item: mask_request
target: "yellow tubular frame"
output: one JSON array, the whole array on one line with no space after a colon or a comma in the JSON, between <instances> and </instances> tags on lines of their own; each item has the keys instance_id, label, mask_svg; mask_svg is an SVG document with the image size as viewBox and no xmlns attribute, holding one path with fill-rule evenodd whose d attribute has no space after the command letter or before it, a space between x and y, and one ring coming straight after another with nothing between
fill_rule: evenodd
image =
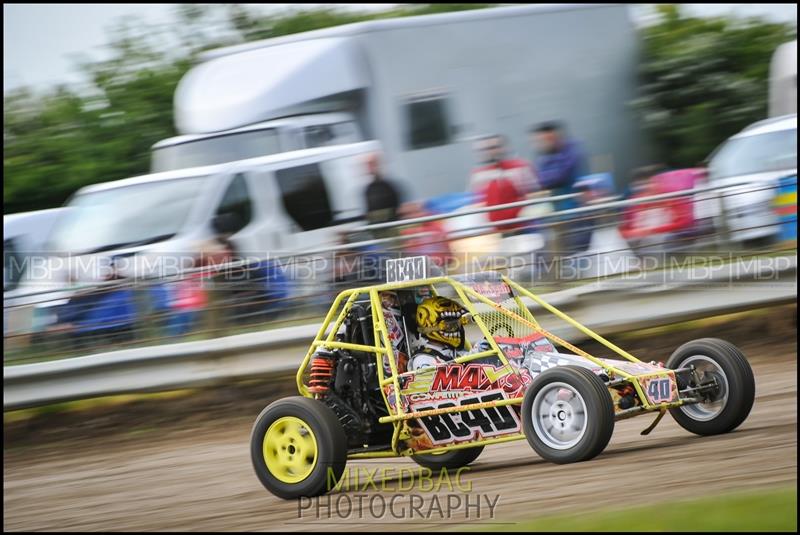
<instances>
[{"instance_id":1,"label":"yellow tubular frame","mask_svg":"<svg viewBox=\"0 0 800 535\"><path fill-rule=\"evenodd\" d=\"M448 277L436 277L398 283L390 283L343 291L336 297L315 338L306 354L296 375L298 392L305 397L314 397L304 383L304 376L314 353L319 347L367 352L375 355L378 377L382 395L389 415L379 419L379 423L391 423L394 427L390 451L360 452L351 454L348 458L376 458L412 455L417 453L410 449L400 450L400 435L404 421L431 415L460 412L490 407L522 404L523 398L507 399L439 409L407 413L403 411L396 361L383 314L378 292L425 286L430 286L436 295L435 284L447 284L453 288L490 346L490 350L456 357L453 362L459 364L491 356L497 357L503 363L501 376L515 371L501 350L469 297L523 324L563 347L589 360L611 374L627 379L636 391L646 411L661 410L681 405L683 401L651 405L637 378L669 375L672 371L655 372L640 376L633 375L593 356L541 327L520 296L527 297L551 313L630 362L641 363L638 359L503 275L500 279L515 291L514 299L522 315L506 309L460 282ZM334 341L336 335L359 296L369 297L372 315L374 346ZM428 450L423 453L436 453L522 439L525 435L520 432L512 435L476 440L463 444L444 446ZM394 409L389 403L384 387L391 385L395 399ZM388 361L392 377L384 377L384 358ZM331 329L327 330L340 306L340 311Z\"/></svg>"}]
</instances>

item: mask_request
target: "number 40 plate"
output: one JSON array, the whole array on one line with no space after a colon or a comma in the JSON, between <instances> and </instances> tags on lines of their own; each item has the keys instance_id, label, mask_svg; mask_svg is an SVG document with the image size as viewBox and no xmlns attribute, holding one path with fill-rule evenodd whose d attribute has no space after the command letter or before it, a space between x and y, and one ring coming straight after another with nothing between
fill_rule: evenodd
<instances>
[{"instance_id":1,"label":"number 40 plate","mask_svg":"<svg viewBox=\"0 0 800 535\"><path fill-rule=\"evenodd\" d=\"M673 375L668 376L664 376L645 378L641 380L642 385L647 396L651 403L655 404L668 403L674 401L678 391L675 387L675 381Z\"/></svg>"}]
</instances>

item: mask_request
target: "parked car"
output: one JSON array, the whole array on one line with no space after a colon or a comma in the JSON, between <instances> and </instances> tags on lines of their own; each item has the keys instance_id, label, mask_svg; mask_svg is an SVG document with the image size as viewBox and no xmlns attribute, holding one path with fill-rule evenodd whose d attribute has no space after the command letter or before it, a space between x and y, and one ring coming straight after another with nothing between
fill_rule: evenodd
<instances>
[{"instance_id":1,"label":"parked car","mask_svg":"<svg viewBox=\"0 0 800 535\"><path fill-rule=\"evenodd\" d=\"M709 157L709 180L712 185L731 186L720 192L724 214L716 212L717 226L727 225L731 241L742 242L757 239L773 239L780 233L779 218L774 206L780 180L788 176L795 176L797 171L797 115L793 114L757 122L749 126L720 145Z\"/></svg>"}]
</instances>

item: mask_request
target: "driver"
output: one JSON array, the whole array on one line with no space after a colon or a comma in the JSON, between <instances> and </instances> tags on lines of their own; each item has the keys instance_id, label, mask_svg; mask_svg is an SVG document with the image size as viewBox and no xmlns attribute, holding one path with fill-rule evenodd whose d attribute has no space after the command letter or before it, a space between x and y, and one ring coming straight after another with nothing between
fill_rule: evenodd
<instances>
[{"instance_id":1,"label":"driver","mask_svg":"<svg viewBox=\"0 0 800 535\"><path fill-rule=\"evenodd\" d=\"M416 313L417 330L420 336L420 343L417 350L408 362L408 370L412 371L427 366L434 366L439 363L449 361L460 355L465 353L465 331L464 327L470 320L468 311L462 306L453 300L443 297L436 296L426 298L417 306Z\"/></svg>"}]
</instances>

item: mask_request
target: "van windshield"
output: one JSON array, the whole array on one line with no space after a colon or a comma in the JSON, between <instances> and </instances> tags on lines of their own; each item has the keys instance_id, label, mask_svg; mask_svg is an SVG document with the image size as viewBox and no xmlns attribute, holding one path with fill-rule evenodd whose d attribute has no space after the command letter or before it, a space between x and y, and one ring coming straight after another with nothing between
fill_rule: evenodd
<instances>
[{"instance_id":1,"label":"van windshield","mask_svg":"<svg viewBox=\"0 0 800 535\"><path fill-rule=\"evenodd\" d=\"M226 163L246 159L275 154L281 152L278 136L276 130L272 128L262 130L241 132L199 139L162 147L154 148L152 152L152 172L159 172Z\"/></svg>"},{"instance_id":2,"label":"van windshield","mask_svg":"<svg viewBox=\"0 0 800 535\"><path fill-rule=\"evenodd\" d=\"M766 172L797 169L797 133L796 129L777 131L754 135L733 138L727 141L712 158L709 165L709 175L711 180Z\"/></svg>"},{"instance_id":3,"label":"van windshield","mask_svg":"<svg viewBox=\"0 0 800 535\"><path fill-rule=\"evenodd\" d=\"M77 195L68 205L71 209L56 223L54 231L48 240L47 248L54 253L81 253L85 254L163 241L173 236L181 229L208 176L199 176L139 184Z\"/></svg>"}]
</instances>

